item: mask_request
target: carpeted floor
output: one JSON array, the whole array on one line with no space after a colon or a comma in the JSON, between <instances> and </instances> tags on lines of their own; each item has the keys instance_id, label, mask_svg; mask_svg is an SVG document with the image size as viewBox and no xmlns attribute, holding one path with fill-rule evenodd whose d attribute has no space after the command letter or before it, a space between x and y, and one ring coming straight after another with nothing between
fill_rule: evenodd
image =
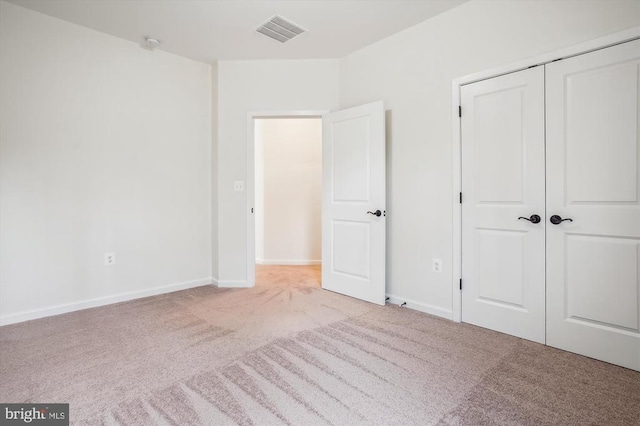
<instances>
[{"instance_id":1,"label":"carpeted floor","mask_svg":"<svg viewBox=\"0 0 640 426\"><path fill-rule=\"evenodd\" d=\"M70 402L72 424L104 425L223 425L227 424L256 425L286 424L295 425L492 425L640 425L640 373L473 326L459 324L396 306L379 307L322 290L319 285L320 267L261 267L257 272L257 286L251 289L219 289L209 286L8 326L0 327L0 402Z\"/></svg>"}]
</instances>

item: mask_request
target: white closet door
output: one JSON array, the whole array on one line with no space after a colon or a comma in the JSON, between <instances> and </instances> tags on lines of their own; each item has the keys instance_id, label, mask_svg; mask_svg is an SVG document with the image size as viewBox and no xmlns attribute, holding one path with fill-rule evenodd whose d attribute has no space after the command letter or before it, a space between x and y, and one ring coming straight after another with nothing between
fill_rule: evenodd
<instances>
[{"instance_id":1,"label":"white closet door","mask_svg":"<svg viewBox=\"0 0 640 426\"><path fill-rule=\"evenodd\" d=\"M640 158L639 117L640 40L548 64L546 69L547 123L547 219L565 220L556 224L547 223L547 344L640 371Z\"/></svg>"},{"instance_id":2,"label":"white closet door","mask_svg":"<svg viewBox=\"0 0 640 426\"><path fill-rule=\"evenodd\" d=\"M462 321L542 343L545 343L545 228L544 211L545 203L544 184L545 176L544 153L544 67L536 67L522 71L463 86L461 90L462 120L462 280ZM526 219L538 217L540 221L536 224Z\"/></svg>"}]
</instances>

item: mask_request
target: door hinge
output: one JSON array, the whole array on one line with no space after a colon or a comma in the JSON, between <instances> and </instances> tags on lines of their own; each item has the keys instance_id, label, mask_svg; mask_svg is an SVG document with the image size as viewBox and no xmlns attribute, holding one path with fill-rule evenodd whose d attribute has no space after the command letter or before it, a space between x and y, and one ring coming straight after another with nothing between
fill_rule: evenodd
<instances>
[{"instance_id":1,"label":"door hinge","mask_svg":"<svg viewBox=\"0 0 640 426\"><path fill-rule=\"evenodd\" d=\"M462 204L462 192L460 192L459 195L459 203Z\"/></svg>"},{"instance_id":2,"label":"door hinge","mask_svg":"<svg viewBox=\"0 0 640 426\"><path fill-rule=\"evenodd\" d=\"M462 115L462 108L460 105L458 109L459 117L463 116Z\"/></svg>"},{"instance_id":3,"label":"door hinge","mask_svg":"<svg viewBox=\"0 0 640 426\"><path fill-rule=\"evenodd\" d=\"M462 279L460 279L459 282L459 289L462 290Z\"/></svg>"}]
</instances>

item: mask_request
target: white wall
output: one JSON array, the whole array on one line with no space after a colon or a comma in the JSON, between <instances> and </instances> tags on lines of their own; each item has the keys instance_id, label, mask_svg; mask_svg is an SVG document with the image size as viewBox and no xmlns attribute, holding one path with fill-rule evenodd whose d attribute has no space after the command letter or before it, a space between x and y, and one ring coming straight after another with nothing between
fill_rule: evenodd
<instances>
[{"instance_id":1,"label":"white wall","mask_svg":"<svg viewBox=\"0 0 640 426\"><path fill-rule=\"evenodd\" d=\"M341 59L341 108L383 99L387 110L387 177L388 181L387 226L387 293L409 302L409 306L449 317L452 309L452 278L459 276L452 271L452 119L451 82L456 78L596 38L640 24L640 1L471 1ZM431 270L431 258L442 258L444 272L436 273Z\"/></svg>"},{"instance_id":2,"label":"white wall","mask_svg":"<svg viewBox=\"0 0 640 426\"><path fill-rule=\"evenodd\" d=\"M0 229L0 319L4 323L166 290L157 288L174 284L189 286L210 282L212 264L211 205L211 66L159 51L149 52L138 45L2 2L0 6ZM115 252L116 266L104 267L105 252Z\"/></svg>"},{"instance_id":3,"label":"white wall","mask_svg":"<svg viewBox=\"0 0 640 426\"><path fill-rule=\"evenodd\" d=\"M259 263L270 264L319 264L321 259L322 181L322 120L317 118L290 118L286 119L255 119L256 161L256 257Z\"/></svg>"},{"instance_id":4,"label":"white wall","mask_svg":"<svg viewBox=\"0 0 640 426\"><path fill-rule=\"evenodd\" d=\"M339 94L339 60L267 60L263 61L218 61L218 105L219 109L218 148L219 167L218 199L219 205L218 214L219 286L247 285L247 239L246 216L249 209L245 192L233 192L233 182L237 180L247 180L247 141L248 113L259 111L316 111L337 109Z\"/></svg>"}]
</instances>

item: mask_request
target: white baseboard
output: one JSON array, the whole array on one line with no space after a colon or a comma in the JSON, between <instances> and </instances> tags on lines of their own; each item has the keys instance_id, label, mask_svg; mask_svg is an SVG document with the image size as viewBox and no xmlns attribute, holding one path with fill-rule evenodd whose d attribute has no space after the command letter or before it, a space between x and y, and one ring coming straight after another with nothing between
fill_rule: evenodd
<instances>
[{"instance_id":1,"label":"white baseboard","mask_svg":"<svg viewBox=\"0 0 640 426\"><path fill-rule=\"evenodd\" d=\"M319 265L322 263L321 260L309 260L301 259L303 260L280 259L262 259L256 258L256 264L265 265L293 265L297 266L310 265Z\"/></svg>"},{"instance_id":2,"label":"white baseboard","mask_svg":"<svg viewBox=\"0 0 640 426\"><path fill-rule=\"evenodd\" d=\"M248 281L244 280L220 280L216 278L213 278L213 284L220 288L250 288L254 286L249 285Z\"/></svg>"},{"instance_id":3,"label":"white baseboard","mask_svg":"<svg viewBox=\"0 0 640 426\"><path fill-rule=\"evenodd\" d=\"M433 315L451 320L453 320L453 314L451 310L447 310L442 308L420 302L415 301L389 294L385 295L388 298L387 303L396 304L400 305L406 303L404 307Z\"/></svg>"},{"instance_id":4,"label":"white baseboard","mask_svg":"<svg viewBox=\"0 0 640 426\"><path fill-rule=\"evenodd\" d=\"M167 285L138 291L124 293L81 301L72 303L58 305L50 307L1 316L0 317L0 325L7 325L26 321L41 318L112 304L156 295L163 294L205 285L212 283L212 278L208 277L195 280Z\"/></svg>"}]
</instances>

